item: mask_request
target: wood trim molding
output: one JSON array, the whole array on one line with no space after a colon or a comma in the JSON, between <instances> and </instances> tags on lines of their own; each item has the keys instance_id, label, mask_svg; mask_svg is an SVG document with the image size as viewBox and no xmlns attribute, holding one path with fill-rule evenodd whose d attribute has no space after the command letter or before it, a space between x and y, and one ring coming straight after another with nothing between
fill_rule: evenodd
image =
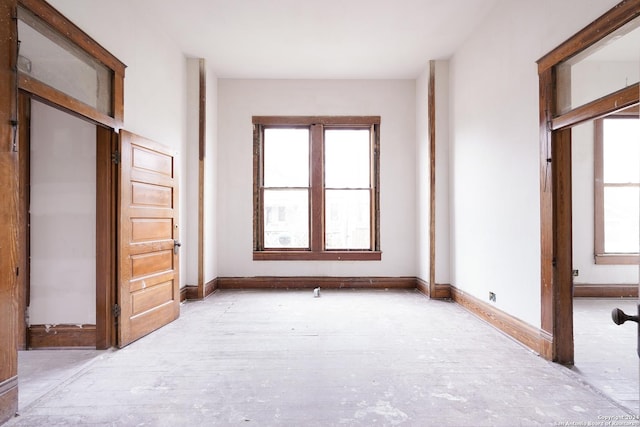
<instances>
[{"instance_id":1,"label":"wood trim molding","mask_svg":"<svg viewBox=\"0 0 640 427\"><path fill-rule=\"evenodd\" d=\"M0 229L0 239L3 251L0 262L0 326L0 384L13 384L18 369L16 332L19 322L19 289L19 271L21 247L18 239L20 226L19 209L19 183L18 179L19 165L18 153L14 151L14 133L16 129L11 122L17 120L16 77L13 71L16 67L17 33L16 23L14 19L16 4L15 0L0 1L0 201L0 217L3 223ZM18 408L17 380L15 385L7 386L6 392L0 396L0 424L14 416Z\"/></svg>"},{"instance_id":2,"label":"wood trim molding","mask_svg":"<svg viewBox=\"0 0 640 427\"><path fill-rule=\"evenodd\" d=\"M350 289L416 289L416 277L329 277L299 276L285 277L263 276L260 277L221 277L217 279L218 289L310 289L318 287L324 288L337 289L343 288Z\"/></svg>"},{"instance_id":3,"label":"wood trim molding","mask_svg":"<svg viewBox=\"0 0 640 427\"><path fill-rule=\"evenodd\" d=\"M453 301L460 305L470 312L478 317L545 358L550 355L552 340L550 334L535 327L489 304L484 302L473 296L452 286L450 288Z\"/></svg>"},{"instance_id":4,"label":"wood trim molding","mask_svg":"<svg viewBox=\"0 0 640 427\"><path fill-rule=\"evenodd\" d=\"M429 65L428 95L428 130L429 152L429 186L430 190L429 203L429 284L434 286L429 292L430 295L435 293L436 260L436 164L436 115L435 76L435 60L430 60Z\"/></svg>"},{"instance_id":5,"label":"wood trim molding","mask_svg":"<svg viewBox=\"0 0 640 427\"><path fill-rule=\"evenodd\" d=\"M79 348L96 348L96 325L31 325L28 329L28 340L30 349L59 348Z\"/></svg>"},{"instance_id":6,"label":"wood trim molding","mask_svg":"<svg viewBox=\"0 0 640 427\"><path fill-rule=\"evenodd\" d=\"M286 125L290 126L295 125L312 125L316 124L325 125L369 125L380 124L381 120L380 116L252 116L252 124L271 125L275 126L280 125Z\"/></svg>"},{"instance_id":7,"label":"wood trim molding","mask_svg":"<svg viewBox=\"0 0 640 427\"><path fill-rule=\"evenodd\" d=\"M205 286L204 298L205 298L214 293L218 288L218 279L216 278L206 283Z\"/></svg>"},{"instance_id":8,"label":"wood trim molding","mask_svg":"<svg viewBox=\"0 0 640 427\"><path fill-rule=\"evenodd\" d=\"M316 261L320 260L327 261L380 261L382 258L382 252L378 251L321 251L317 252L311 251L285 250L268 250L264 251L253 251L253 260L258 261L268 261L281 260L296 261L311 260Z\"/></svg>"},{"instance_id":9,"label":"wood trim molding","mask_svg":"<svg viewBox=\"0 0 640 427\"><path fill-rule=\"evenodd\" d=\"M58 11L46 2L41 0L19 0L19 4L27 9L44 21L59 33L63 35L86 52L104 64L115 72L124 75L125 65L102 46Z\"/></svg>"},{"instance_id":10,"label":"wood trim molding","mask_svg":"<svg viewBox=\"0 0 640 427\"><path fill-rule=\"evenodd\" d=\"M452 298L451 291L451 284L440 284L436 283L433 287L429 286L429 283L420 278L416 278L416 289L423 294L431 299L447 300Z\"/></svg>"},{"instance_id":11,"label":"wood trim molding","mask_svg":"<svg viewBox=\"0 0 640 427\"><path fill-rule=\"evenodd\" d=\"M537 61L538 65L539 73L544 72L560 62L579 53L595 43L603 39L616 30L640 15L640 0L623 0L603 15L592 22L573 36Z\"/></svg>"},{"instance_id":12,"label":"wood trim molding","mask_svg":"<svg viewBox=\"0 0 640 427\"><path fill-rule=\"evenodd\" d=\"M18 103L18 150L19 164L18 168L19 190L18 202L19 214L19 229L18 233L19 251L19 267L22 274L18 274L18 311L19 315L16 323L17 327L17 350L23 350L27 349L27 324L25 315L30 299L30 226L30 211L29 207L30 193L30 133L31 98L23 92L19 92Z\"/></svg>"},{"instance_id":13,"label":"wood trim molding","mask_svg":"<svg viewBox=\"0 0 640 427\"><path fill-rule=\"evenodd\" d=\"M416 277L416 290L421 293L430 298L431 293L429 283L426 281L418 277L417 279Z\"/></svg>"},{"instance_id":14,"label":"wood trim molding","mask_svg":"<svg viewBox=\"0 0 640 427\"><path fill-rule=\"evenodd\" d=\"M188 296L189 294L193 295L194 291L197 296L197 291L198 287L196 286L191 285L187 285L181 288L180 289L180 303L185 302L188 298L189 300ZM193 288L195 288L195 292L194 289Z\"/></svg>"},{"instance_id":15,"label":"wood trim molding","mask_svg":"<svg viewBox=\"0 0 640 427\"><path fill-rule=\"evenodd\" d=\"M572 225L572 185L571 128L560 130L552 133L552 170L553 244L552 278L553 288L552 292L553 300L551 308L553 312L554 326L552 331L555 345L553 361L567 365L573 365L574 361L573 328L573 248Z\"/></svg>"},{"instance_id":16,"label":"wood trim molding","mask_svg":"<svg viewBox=\"0 0 640 427\"><path fill-rule=\"evenodd\" d=\"M0 424L1 424L13 417L18 411L18 376L14 376L0 382Z\"/></svg>"},{"instance_id":17,"label":"wood trim molding","mask_svg":"<svg viewBox=\"0 0 640 427\"><path fill-rule=\"evenodd\" d=\"M181 289L181 302L184 302L186 300L201 300L207 297L213 293L218 289L218 277L204 284L204 290L202 298L200 295L200 287L195 285L187 285Z\"/></svg>"},{"instance_id":18,"label":"wood trim molding","mask_svg":"<svg viewBox=\"0 0 640 427\"><path fill-rule=\"evenodd\" d=\"M573 296L576 297L605 298L638 298L638 285L624 284L574 284L574 289Z\"/></svg>"},{"instance_id":19,"label":"wood trim molding","mask_svg":"<svg viewBox=\"0 0 640 427\"><path fill-rule=\"evenodd\" d=\"M0 383L0 396L1 396L8 392L12 389L18 386L18 376L14 376L12 377L7 379L1 382Z\"/></svg>"},{"instance_id":20,"label":"wood trim molding","mask_svg":"<svg viewBox=\"0 0 640 427\"><path fill-rule=\"evenodd\" d=\"M198 298L205 298L205 293L204 275L205 243L205 185L206 137L206 68L204 59L200 58L198 62L199 78L198 119L198 186L198 266Z\"/></svg>"},{"instance_id":21,"label":"wood trim molding","mask_svg":"<svg viewBox=\"0 0 640 427\"><path fill-rule=\"evenodd\" d=\"M119 124L116 119L106 114L102 113L96 109L48 85L21 73L18 80L19 88L34 95L38 99L47 104L57 108L60 107L71 114L82 118L86 118L98 124L113 128L117 128Z\"/></svg>"},{"instance_id":22,"label":"wood trim molding","mask_svg":"<svg viewBox=\"0 0 640 427\"><path fill-rule=\"evenodd\" d=\"M433 296L431 297L434 299L452 299L452 295L451 290L452 288L450 284L442 284L436 283L435 286L435 292Z\"/></svg>"},{"instance_id":23,"label":"wood trim molding","mask_svg":"<svg viewBox=\"0 0 640 427\"><path fill-rule=\"evenodd\" d=\"M97 177L96 186L96 253L103 255L96 258L96 338L95 345L97 349L107 349L116 343L115 337L116 331L112 309L116 299L115 290L117 267L116 218L118 217L116 196L117 192L117 166L112 160L112 154L117 148L117 135L110 129L96 126L97 159L96 164Z\"/></svg>"},{"instance_id":24,"label":"wood trim molding","mask_svg":"<svg viewBox=\"0 0 640 427\"><path fill-rule=\"evenodd\" d=\"M551 130L559 130L576 125L626 109L637 104L640 100L640 84L632 84L632 85L609 94L576 108L564 114L553 118L551 125Z\"/></svg>"}]
</instances>

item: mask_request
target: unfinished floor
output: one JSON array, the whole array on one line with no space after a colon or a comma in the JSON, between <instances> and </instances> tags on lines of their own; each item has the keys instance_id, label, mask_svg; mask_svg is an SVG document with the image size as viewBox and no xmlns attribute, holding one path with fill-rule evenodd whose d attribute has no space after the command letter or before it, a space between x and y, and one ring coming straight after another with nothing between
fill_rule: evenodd
<instances>
[{"instance_id":1,"label":"unfinished floor","mask_svg":"<svg viewBox=\"0 0 640 427\"><path fill-rule=\"evenodd\" d=\"M320 298L313 298L311 291L220 291L208 299L183 305L180 319L124 349L104 352L78 350L61 352L35 351L20 356L20 414L6 426L76 425L109 426L173 426L202 425L370 426L383 425L435 426L600 425L638 425L635 403L603 394L587 382L583 373L547 362L453 303L430 300L414 291L325 290ZM38 368L38 356L59 369L43 371ZM634 352L633 341L628 351Z\"/></svg>"}]
</instances>

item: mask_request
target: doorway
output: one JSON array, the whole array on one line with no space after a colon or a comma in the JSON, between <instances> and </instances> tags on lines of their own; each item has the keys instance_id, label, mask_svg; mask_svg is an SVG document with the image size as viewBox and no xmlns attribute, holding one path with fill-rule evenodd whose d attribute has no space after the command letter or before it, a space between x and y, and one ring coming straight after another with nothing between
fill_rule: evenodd
<instances>
[{"instance_id":1,"label":"doorway","mask_svg":"<svg viewBox=\"0 0 640 427\"><path fill-rule=\"evenodd\" d=\"M574 286L572 204L572 131L575 126L638 104L640 99L637 50L639 31L640 2L634 0L622 2L538 61L540 87L541 255L541 327L549 335L543 351L545 357L566 365L574 365L574 323L573 302ZM628 67L620 61L620 55L628 55L635 65ZM588 91L580 90L581 83ZM633 352L633 344L628 351Z\"/></svg>"},{"instance_id":2,"label":"doorway","mask_svg":"<svg viewBox=\"0 0 640 427\"><path fill-rule=\"evenodd\" d=\"M30 114L30 133L28 155L29 184L28 221L29 239L27 243L29 264L27 315L28 339L28 348L67 347L95 347L96 297L96 126L33 99Z\"/></svg>"},{"instance_id":3,"label":"doorway","mask_svg":"<svg viewBox=\"0 0 640 427\"><path fill-rule=\"evenodd\" d=\"M638 195L628 197L628 193L637 192L637 186L630 181L638 181L640 134L630 133L626 126L636 127L639 122L636 109L635 126L629 116L617 116L589 121L573 127L571 144L572 174L573 281L574 293L573 303L574 365L571 369L586 381L620 404L638 413L639 366L636 354L631 350L636 339L636 330L628 324L621 328L610 321L613 308L619 308L630 314L635 311L639 277L637 265L622 263L632 261L622 254L637 244L638 232L631 232L640 222L637 210ZM619 135L616 124L605 133L602 125L604 120L625 120L625 131ZM599 240L607 236L606 245ZM606 181L606 191L614 194L603 194ZM601 254L606 247L607 253Z\"/></svg>"},{"instance_id":4,"label":"doorway","mask_svg":"<svg viewBox=\"0 0 640 427\"><path fill-rule=\"evenodd\" d=\"M20 166L21 268L21 311L25 320L18 323L19 349L77 347L105 349L114 345L113 321L110 308L113 304L115 291L115 199L116 191L111 153L115 138L113 130L76 116L50 103L44 103L26 92L19 92L20 138L23 149L19 151Z\"/></svg>"}]
</instances>

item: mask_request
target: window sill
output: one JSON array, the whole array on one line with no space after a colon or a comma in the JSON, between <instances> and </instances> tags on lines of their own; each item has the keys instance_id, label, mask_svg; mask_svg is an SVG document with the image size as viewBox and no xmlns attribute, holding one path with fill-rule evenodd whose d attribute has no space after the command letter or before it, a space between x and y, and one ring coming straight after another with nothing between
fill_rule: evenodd
<instances>
[{"instance_id":1,"label":"window sill","mask_svg":"<svg viewBox=\"0 0 640 427\"><path fill-rule=\"evenodd\" d=\"M382 252L378 251L325 251L321 252L301 251L253 251L253 261L270 261L274 260L293 261L381 261Z\"/></svg>"},{"instance_id":2,"label":"window sill","mask_svg":"<svg viewBox=\"0 0 640 427\"><path fill-rule=\"evenodd\" d=\"M640 265L640 256L636 254L617 254L610 253L606 254L595 254L595 264L604 265Z\"/></svg>"}]
</instances>

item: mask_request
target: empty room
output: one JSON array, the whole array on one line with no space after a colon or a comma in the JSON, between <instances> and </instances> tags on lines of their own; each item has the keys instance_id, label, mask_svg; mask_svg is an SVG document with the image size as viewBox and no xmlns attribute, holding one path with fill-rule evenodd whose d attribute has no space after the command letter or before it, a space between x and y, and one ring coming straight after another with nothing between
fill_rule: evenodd
<instances>
[{"instance_id":1,"label":"empty room","mask_svg":"<svg viewBox=\"0 0 640 427\"><path fill-rule=\"evenodd\" d=\"M57 425L318 425L505 426L522 425L639 425L640 147L640 0L348 0L344 1L166 0L0 0L0 210L2 217L0 271L0 422L10 426Z\"/></svg>"}]
</instances>

